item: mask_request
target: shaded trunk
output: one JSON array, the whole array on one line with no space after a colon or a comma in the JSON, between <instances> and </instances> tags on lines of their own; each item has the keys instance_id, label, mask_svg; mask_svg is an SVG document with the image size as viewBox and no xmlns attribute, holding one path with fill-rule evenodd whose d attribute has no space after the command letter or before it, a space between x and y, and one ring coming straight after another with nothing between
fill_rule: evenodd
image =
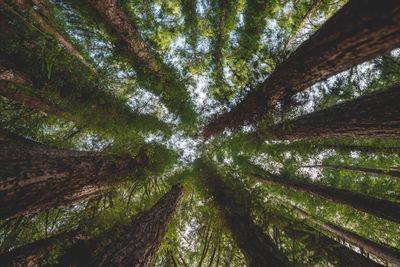
<instances>
[{"instance_id":1,"label":"shaded trunk","mask_svg":"<svg viewBox=\"0 0 400 267\"><path fill-rule=\"evenodd\" d=\"M272 174L268 174L265 176L261 176L255 175L254 177L260 181L265 182L301 192L314 195L327 200L353 208L390 221L400 224L400 204L398 203L372 197L347 190L321 185L298 181L277 175Z\"/></svg>"},{"instance_id":2,"label":"shaded trunk","mask_svg":"<svg viewBox=\"0 0 400 267\"><path fill-rule=\"evenodd\" d=\"M306 22L314 13L317 9L322 3L322 0L314 0L313 4L312 5L303 18L299 25L295 31L289 39L286 44L283 51L287 50L291 44L297 36L299 32L303 27Z\"/></svg>"},{"instance_id":3,"label":"shaded trunk","mask_svg":"<svg viewBox=\"0 0 400 267\"><path fill-rule=\"evenodd\" d=\"M324 168L341 169L353 171L368 174L373 174L384 175L395 178L400 179L400 170L390 170L388 171L381 169L372 168L368 167L350 166L330 165L311 165L309 166L300 166L303 168Z\"/></svg>"},{"instance_id":4,"label":"shaded trunk","mask_svg":"<svg viewBox=\"0 0 400 267\"><path fill-rule=\"evenodd\" d=\"M385 90L378 90L372 93L353 100L340 103L322 110L305 115L288 122L277 124L264 132L267 139L276 140L285 140L308 139L316 138L317 139L342 138L350 139L359 138L398 138L400 135L400 104L400 83Z\"/></svg>"},{"instance_id":5,"label":"shaded trunk","mask_svg":"<svg viewBox=\"0 0 400 267\"><path fill-rule=\"evenodd\" d=\"M138 266L136 267L148 266L155 255L167 231L177 207L178 204L183 194L183 188L179 186L175 186L166 194L147 212L138 220L132 224L126 232L121 235L118 239L113 242L101 253L95 258L93 266L108 266Z\"/></svg>"},{"instance_id":6,"label":"shaded trunk","mask_svg":"<svg viewBox=\"0 0 400 267\"><path fill-rule=\"evenodd\" d=\"M21 247L12 250L12 251L0 254L0 258L1 266L5 267L18 266L35 266L40 265L40 261L46 257L53 250L67 247L73 245L79 241L87 239L87 237L80 235L75 231L71 231L58 234L48 238L39 240Z\"/></svg>"},{"instance_id":7,"label":"shaded trunk","mask_svg":"<svg viewBox=\"0 0 400 267\"><path fill-rule=\"evenodd\" d=\"M122 9L120 3L116 0L89 0L89 2L92 6L100 15L107 23L127 45L130 51L152 71L158 74L161 70L161 66L160 63L156 58L150 47L145 43L135 25L132 23L130 21Z\"/></svg>"},{"instance_id":8,"label":"shaded trunk","mask_svg":"<svg viewBox=\"0 0 400 267\"><path fill-rule=\"evenodd\" d=\"M211 135L221 133L226 127L237 128L247 122L253 122L259 120L267 113L269 109L280 101L288 99L298 92L302 91L314 84L363 62L384 54L399 46L400 38L400 2L396 0L379 1L371 0L350 0L343 8L332 17L315 33L305 42L260 85L248 94L243 101L233 108L230 112L219 115L204 128L203 135L208 139Z\"/></svg>"},{"instance_id":9,"label":"shaded trunk","mask_svg":"<svg viewBox=\"0 0 400 267\"><path fill-rule=\"evenodd\" d=\"M18 137L0 133L0 189L0 218L9 218L16 217L31 213L67 206L97 196L106 190L113 184L119 182L118 178L122 177L145 163L139 154L135 159L128 156L111 155L107 153L60 150L46 147L40 144Z\"/></svg>"},{"instance_id":10,"label":"shaded trunk","mask_svg":"<svg viewBox=\"0 0 400 267\"><path fill-rule=\"evenodd\" d=\"M20 8L30 15L42 28L50 34L67 49L70 53L76 57L85 65L90 68L94 72L98 72L82 55L75 47L51 25L45 20L41 16L38 12L36 12L32 5L31 5L25 0L15 0L14 3ZM44 7L42 1L34 0L36 5ZM47 8L46 10L45 12L47 12Z\"/></svg>"},{"instance_id":11,"label":"shaded trunk","mask_svg":"<svg viewBox=\"0 0 400 267\"><path fill-rule=\"evenodd\" d=\"M371 260L343 245L323 234L315 231L313 228L304 225L300 228L297 224L295 225L290 225L283 227L283 231L289 236L302 243L309 249L314 251L316 253L322 258L326 259L335 266L349 266L354 267L379 266L383 266Z\"/></svg>"},{"instance_id":12,"label":"shaded trunk","mask_svg":"<svg viewBox=\"0 0 400 267\"><path fill-rule=\"evenodd\" d=\"M236 191L228 192L233 189L221 179L217 171L212 165L204 166L200 169L196 167L201 178L205 180L208 193L213 197L215 202L221 209L222 218L226 226L230 231L235 242L244 255L249 266L255 267L262 266L290 266L286 258L282 255L270 237L264 233L261 227L257 225L251 220L250 211L246 204L246 200L240 198L240 196L236 195Z\"/></svg>"},{"instance_id":13,"label":"shaded trunk","mask_svg":"<svg viewBox=\"0 0 400 267\"><path fill-rule=\"evenodd\" d=\"M329 223L323 223L308 214L304 211L294 206L295 209L301 216L311 220L312 221L323 229L335 234L342 239L346 240L346 242L359 247L359 248L364 250L368 253L375 255L375 256L395 265L400 267L400 252L398 249L381 245L368 239L328 222Z\"/></svg>"}]
</instances>

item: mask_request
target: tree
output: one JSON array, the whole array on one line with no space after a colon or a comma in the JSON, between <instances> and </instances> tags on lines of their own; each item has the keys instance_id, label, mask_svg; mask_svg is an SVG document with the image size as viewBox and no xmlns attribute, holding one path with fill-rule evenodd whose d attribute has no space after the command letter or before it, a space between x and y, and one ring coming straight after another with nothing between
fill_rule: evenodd
<instances>
[{"instance_id":1,"label":"tree","mask_svg":"<svg viewBox=\"0 0 400 267\"><path fill-rule=\"evenodd\" d=\"M226 127L237 128L247 121L251 123L260 119L278 102L286 99L316 83L358 64L384 54L397 47L400 36L399 23L399 14L400 7L397 1L387 1L383 6L374 1L368 1L352 0L324 24L314 35L305 42L261 84L255 88L236 106L230 112L219 115L206 125L203 131L204 138L208 139L211 135L221 133Z\"/></svg>"},{"instance_id":2,"label":"tree","mask_svg":"<svg viewBox=\"0 0 400 267\"><path fill-rule=\"evenodd\" d=\"M138 168L146 167L146 158L143 152L135 157L112 155L107 153L59 150L47 147L32 141L11 135L1 134L0 161L2 166L1 171L1 202L3 203L0 214L0 218L11 218L74 204L94 197L105 192L114 184L122 182L121 178Z\"/></svg>"}]
</instances>

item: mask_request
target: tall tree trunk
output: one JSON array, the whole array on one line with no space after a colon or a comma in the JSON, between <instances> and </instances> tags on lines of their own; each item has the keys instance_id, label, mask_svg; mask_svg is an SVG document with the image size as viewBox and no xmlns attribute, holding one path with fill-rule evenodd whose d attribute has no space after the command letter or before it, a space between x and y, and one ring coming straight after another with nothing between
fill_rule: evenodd
<instances>
[{"instance_id":1,"label":"tall tree trunk","mask_svg":"<svg viewBox=\"0 0 400 267\"><path fill-rule=\"evenodd\" d=\"M155 255L167 231L178 204L183 194L183 188L179 186L175 186L165 195L147 212L138 220L132 224L132 226L116 240L109 245L94 261L93 265L99 267L103 266L107 267L114 266L138 266L136 267L148 266Z\"/></svg>"},{"instance_id":2,"label":"tall tree trunk","mask_svg":"<svg viewBox=\"0 0 400 267\"><path fill-rule=\"evenodd\" d=\"M297 36L299 32L303 27L307 21L314 13L317 9L322 3L322 0L314 0L311 7L309 9L298 26L295 31L289 39L286 44L284 48L283 52L288 49L291 44Z\"/></svg>"},{"instance_id":3,"label":"tall tree trunk","mask_svg":"<svg viewBox=\"0 0 400 267\"><path fill-rule=\"evenodd\" d=\"M341 169L353 171L362 173L384 175L395 178L400 179L400 170L391 170L387 171L383 169L379 169L368 167L350 166L330 165L312 165L308 166L301 166L301 168L324 168Z\"/></svg>"},{"instance_id":4,"label":"tall tree trunk","mask_svg":"<svg viewBox=\"0 0 400 267\"><path fill-rule=\"evenodd\" d=\"M121 156L104 153L62 150L48 148L40 144L18 137L0 133L0 189L0 218L11 218L46 210L67 206L96 196L107 190L113 183L118 183L120 178L144 164L142 153L134 159L128 156Z\"/></svg>"},{"instance_id":5,"label":"tall tree trunk","mask_svg":"<svg viewBox=\"0 0 400 267\"><path fill-rule=\"evenodd\" d=\"M38 263L47 256L49 252L55 249L65 248L73 245L82 240L86 240L88 238L79 234L75 231L70 231L52 236L48 238L42 239L18 248L12 250L12 251L0 254L0 258L1 266L5 267L20 266L37 266Z\"/></svg>"},{"instance_id":6,"label":"tall tree trunk","mask_svg":"<svg viewBox=\"0 0 400 267\"><path fill-rule=\"evenodd\" d=\"M14 0L15 4L20 8L30 15L43 29L49 33L69 51L73 55L78 58L81 62L92 70L95 74L97 71L82 55L70 42L47 22L42 17L38 12L36 12L32 5L31 5L25 0ZM44 5L41 1L35 0L35 5L41 4L40 6Z\"/></svg>"},{"instance_id":7,"label":"tall tree trunk","mask_svg":"<svg viewBox=\"0 0 400 267\"><path fill-rule=\"evenodd\" d=\"M397 266L400 266L400 252L398 249L381 245L368 239L328 222L329 223L323 223L311 216L306 212L294 206L293 206L296 211L303 217L309 219L319 226L323 229L333 233L347 242L360 248L376 256Z\"/></svg>"},{"instance_id":8,"label":"tall tree trunk","mask_svg":"<svg viewBox=\"0 0 400 267\"><path fill-rule=\"evenodd\" d=\"M289 236L302 243L309 249L314 251L323 258L327 259L330 262L335 266L342 266L361 267L372 266L376 267L381 265L341 244L325 235L321 233L317 232L312 228L305 225L301 227L297 224L293 225L288 225L283 227L283 231Z\"/></svg>"},{"instance_id":9,"label":"tall tree trunk","mask_svg":"<svg viewBox=\"0 0 400 267\"><path fill-rule=\"evenodd\" d=\"M343 8L332 17L315 33L305 42L262 83L247 95L244 100L227 113L222 114L213 119L204 129L203 134L206 139L214 134L221 133L226 127L237 128L247 122L253 122L262 118L272 106L283 100L288 99L295 94L306 89L312 85L329 77L363 62L384 54L399 46L400 38L400 2L396 0L388 0L383 2L372 0L350 0Z\"/></svg>"},{"instance_id":10,"label":"tall tree trunk","mask_svg":"<svg viewBox=\"0 0 400 267\"><path fill-rule=\"evenodd\" d=\"M317 138L318 139L341 138L353 139L356 138L398 138L400 135L400 107L398 103L400 102L400 84L398 84L386 90L378 90L372 93L358 98L354 100L343 102L319 111L314 112L300 117L288 122L278 124L264 131L267 138L273 140L284 140L307 139Z\"/></svg>"},{"instance_id":11,"label":"tall tree trunk","mask_svg":"<svg viewBox=\"0 0 400 267\"><path fill-rule=\"evenodd\" d=\"M213 198L215 202L221 209L221 214L226 226L230 231L234 240L243 253L249 265L253 267L264 266L290 266L286 258L281 254L271 238L263 232L262 228L254 223L251 219L249 209L245 204L246 200L240 198L234 193L235 191L229 192L232 188L222 180L214 166L204 161L205 165L201 164L201 167L196 166L197 173L206 183L206 188L208 192Z\"/></svg>"},{"instance_id":12,"label":"tall tree trunk","mask_svg":"<svg viewBox=\"0 0 400 267\"><path fill-rule=\"evenodd\" d=\"M353 208L384 219L400 224L400 204L386 200L380 199L343 189L338 189L333 187L299 181L278 175L269 173L243 159L243 164L247 164L253 177L262 182L266 182L270 184L279 186L317 196L324 199Z\"/></svg>"}]
</instances>

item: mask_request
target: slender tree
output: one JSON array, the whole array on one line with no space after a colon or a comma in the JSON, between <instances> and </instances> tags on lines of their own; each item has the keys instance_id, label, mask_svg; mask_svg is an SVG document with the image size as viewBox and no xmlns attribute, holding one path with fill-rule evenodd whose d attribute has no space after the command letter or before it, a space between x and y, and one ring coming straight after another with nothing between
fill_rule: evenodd
<instances>
[{"instance_id":1,"label":"slender tree","mask_svg":"<svg viewBox=\"0 0 400 267\"><path fill-rule=\"evenodd\" d=\"M239 191L233 191L228 184L226 184L216 168L210 162L200 159L195 164L195 170L200 179L205 180L205 186L208 192L213 198L217 206L221 208L221 212L222 218L231 233L234 240L245 256L249 266L289 266L288 262L280 252L270 237L263 232L261 227L257 225L251 220L249 207L245 200L239 196Z\"/></svg>"},{"instance_id":2,"label":"slender tree","mask_svg":"<svg viewBox=\"0 0 400 267\"><path fill-rule=\"evenodd\" d=\"M400 170L390 169L391 170L378 169L369 167L351 166L331 165L311 165L307 166L300 166L303 168L328 168L342 170L340 169L358 172L368 174L372 174L383 175L399 179L400 177Z\"/></svg>"},{"instance_id":3,"label":"slender tree","mask_svg":"<svg viewBox=\"0 0 400 267\"><path fill-rule=\"evenodd\" d=\"M304 90L314 84L360 63L384 54L397 47L400 39L400 3L395 0L389 0L382 3L372 0L351 0L338 12L332 17L313 35L305 42L261 84L253 90L236 106L229 112L220 115L213 119L203 130L203 134L206 139L214 134L221 133L226 127L237 128L245 122L253 122L263 117L270 108L280 101L288 99L296 93Z\"/></svg>"},{"instance_id":4,"label":"slender tree","mask_svg":"<svg viewBox=\"0 0 400 267\"><path fill-rule=\"evenodd\" d=\"M310 220L323 229L330 232L343 239L347 242L358 247L364 249L368 253L370 253L386 261L395 265L400 265L400 251L395 248L384 246L361 236L355 233L342 228L338 226L328 222L324 223L310 215L306 212L294 206L293 207L295 210L301 217L306 218Z\"/></svg>"},{"instance_id":5,"label":"slender tree","mask_svg":"<svg viewBox=\"0 0 400 267\"><path fill-rule=\"evenodd\" d=\"M183 193L183 188L180 186L173 186L171 190L166 194L147 212L139 219L132 224L118 239L114 241L95 258L93 266L149 266L159 247L164 238Z\"/></svg>"},{"instance_id":6,"label":"slender tree","mask_svg":"<svg viewBox=\"0 0 400 267\"><path fill-rule=\"evenodd\" d=\"M395 222L400 224L400 204L398 203L376 198L347 190L306 182L299 181L293 178L285 177L267 172L243 159L241 162L251 174L255 178L260 181L305 193L314 195L327 200L340 204L345 205L381 218Z\"/></svg>"},{"instance_id":7,"label":"slender tree","mask_svg":"<svg viewBox=\"0 0 400 267\"><path fill-rule=\"evenodd\" d=\"M68 206L94 197L109 189L111 185L121 182L119 178L123 177L138 168L143 168L146 164L146 159L142 152L136 157L112 155L105 153L62 150L54 149L23 138L2 133L0 137L0 178L0 200L2 204L0 208L0 218L11 218L50 209Z\"/></svg>"}]
</instances>

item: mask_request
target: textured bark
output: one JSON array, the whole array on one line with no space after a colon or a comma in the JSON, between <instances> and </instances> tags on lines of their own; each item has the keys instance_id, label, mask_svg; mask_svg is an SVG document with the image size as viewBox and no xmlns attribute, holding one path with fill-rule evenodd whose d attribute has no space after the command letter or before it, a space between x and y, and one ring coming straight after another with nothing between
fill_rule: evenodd
<instances>
[{"instance_id":1,"label":"textured bark","mask_svg":"<svg viewBox=\"0 0 400 267\"><path fill-rule=\"evenodd\" d=\"M113 184L119 182L119 178L143 164L140 154L134 159L128 156L120 156L97 152L87 152L52 149L31 141L11 135L0 134L0 190L0 218L11 218L46 210L67 206L97 196L106 190Z\"/></svg>"},{"instance_id":2,"label":"textured bark","mask_svg":"<svg viewBox=\"0 0 400 267\"><path fill-rule=\"evenodd\" d=\"M145 214L130 227L127 232L123 234L115 241L110 244L97 258L94 262L93 266L103 267L118 266L133 266L142 267L149 266L153 257L154 257L167 231L178 204L183 194L183 188L179 186L175 186L165 195Z\"/></svg>"},{"instance_id":3,"label":"textured bark","mask_svg":"<svg viewBox=\"0 0 400 267\"><path fill-rule=\"evenodd\" d=\"M130 21L122 9L118 1L116 0L89 0L90 4L111 27L123 41L127 44L130 51L134 53L138 59L142 61L149 69L156 73L161 72L161 67L160 63L156 58L155 54L152 52L150 47L145 43L135 25L130 22Z\"/></svg>"},{"instance_id":4,"label":"textured bark","mask_svg":"<svg viewBox=\"0 0 400 267\"><path fill-rule=\"evenodd\" d=\"M69 51L73 55L78 58L81 62L92 70L92 71L97 72L97 71L81 54L71 43L47 22L41 16L38 12L36 12L32 5L31 5L25 0L15 0L14 3L20 8L30 15L43 29L49 33ZM39 6L43 5L42 1L34 0L34 3Z\"/></svg>"},{"instance_id":5,"label":"textured bark","mask_svg":"<svg viewBox=\"0 0 400 267\"><path fill-rule=\"evenodd\" d=\"M303 217L309 219L319 226L323 229L328 231L332 233L345 240L349 243L363 249L367 252L373 255L397 266L400 266L400 252L397 248L387 247L372 241L357 234L342 228L331 223L323 223L308 214L304 211L296 207L294 207L297 212Z\"/></svg>"},{"instance_id":6,"label":"textured bark","mask_svg":"<svg viewBox=\"0 0 400 267\"><path fill-rule=\"evenodd\" d=\"M342 245L334 240L323 234L315 231L314 229L305 225L300 228L295 225L284 226L283 230L287 235L304 244L308 249L312 250L323 258L327 259L331 263L335 266L342 266L361 267L372 266L384 266L377 263L372 260L367 258L345 246Z\"/></svg>"},{"instance_id":7,"label":"textured bark","mask_svg":"<svg viewBox=\"0 0 400 267\"><path fill-rule=\"evenodd\" d=\"M365 138L398 138L400 135L400 107L398 103L400 102L400 83L386 90L378 90L372 93L358 98L354 100L343 102L319 111L314 112L300 117L286 123L280 123L264 131L265 136L271 140L289 140L310 139L314 138L319 139L340 138L344 139Z\"/></svg>"},{"instance_id":8,"label":"textured bark","mask_svg":"<svg viewBox=\"0 0 400 267\"><path fill-rule=\"evenodd\" d=\"M5 267L26 266L37 266L40 260L46 257L47 253L55 249L65 248L72 245L80 241L88 238L79 234L75 231L69 231L44 239L39 240L21 247L15 249L11 251L6 253L0 254L0 258L1 266Z\"/></svg>"},{"instance_id":9,"label":"textured bark","mask_svg":"<svg viewBox=\"0 0 400 267\"><path fill-rule=\"evenodd\" d=\"M288 49L291 44L297 36L299 32L307 21L314 13L317 9L322 3L322 0L314 0L312 5L309 9L299 25L296 30L289 39L286 44L284 48L284 51Z\"/></svg>"},{"instance_id":10,"label":"textured bark","mask_svg":"<svg viewBox=\"0 0 400 267\"><path fill-rule=\"evenodd\" d=\"M298 181L269 173L263 176L255 175L253 176L260 181L265 182L301 192L314 195L327 200L353 208L390 221L400 224L400 204L398 203L376 198L358 193L347 190L305 182Z\"/></svg>"},{"instance_id":11,"label":"textured bark","mask_svg":"<svg viewBox=\"0 0 400 267\"><path fill-rule=\"evenodd\" d=\"M249 266L255 267L268 266L290 266L288 262L280 252L270 237L263 232L262 228L254 223L251 219L249 209L245 207L243 199L238 199L238 196L227 191L230 190L228 185L224 183L217 173L210 168L211 172L207 170L206 174L200 173L206 177L202 177L206 182L206 186L209 193L214 199L215 203L221 208L221 213L223 221L232 234L234 240L243 253ZM208 177L209 173L213 173L212 176Z\"/></svg>"},{"instance_id":12,"label":"textured bark","mask_svg":"<svg viewBox=\"0 0 400 267\"><path fill-rule=\"evenodd\" d=\"M368 167L350 166L330 165L312 165L308 166L300 166L303 168L324 168L341 169L353 171L362 173L384 175L395 178L400 179L400 170L391 170L387 171L382 169L377 169Z\"/></svg>"},{"instance_id":13,"label":"textured bark","mask_svg":"<svg viewBox=\"0 0 400 267\"><path fill-rule=\"evenodd\" d=\"M314 34L305 42L261 84L248 94L243 101L233 108L230 112L219 115L204 128L203 134L206 139L214 134L221 133L226 127L236 128L247 122L255 122L264 116L270 108L280 101L284 100L320 81L363 62L384 54L398 47L400 42L400 2L396 0L377 1L373 0L350 0L343 8L332 17Z\"/></svg>"}]
</instances>

